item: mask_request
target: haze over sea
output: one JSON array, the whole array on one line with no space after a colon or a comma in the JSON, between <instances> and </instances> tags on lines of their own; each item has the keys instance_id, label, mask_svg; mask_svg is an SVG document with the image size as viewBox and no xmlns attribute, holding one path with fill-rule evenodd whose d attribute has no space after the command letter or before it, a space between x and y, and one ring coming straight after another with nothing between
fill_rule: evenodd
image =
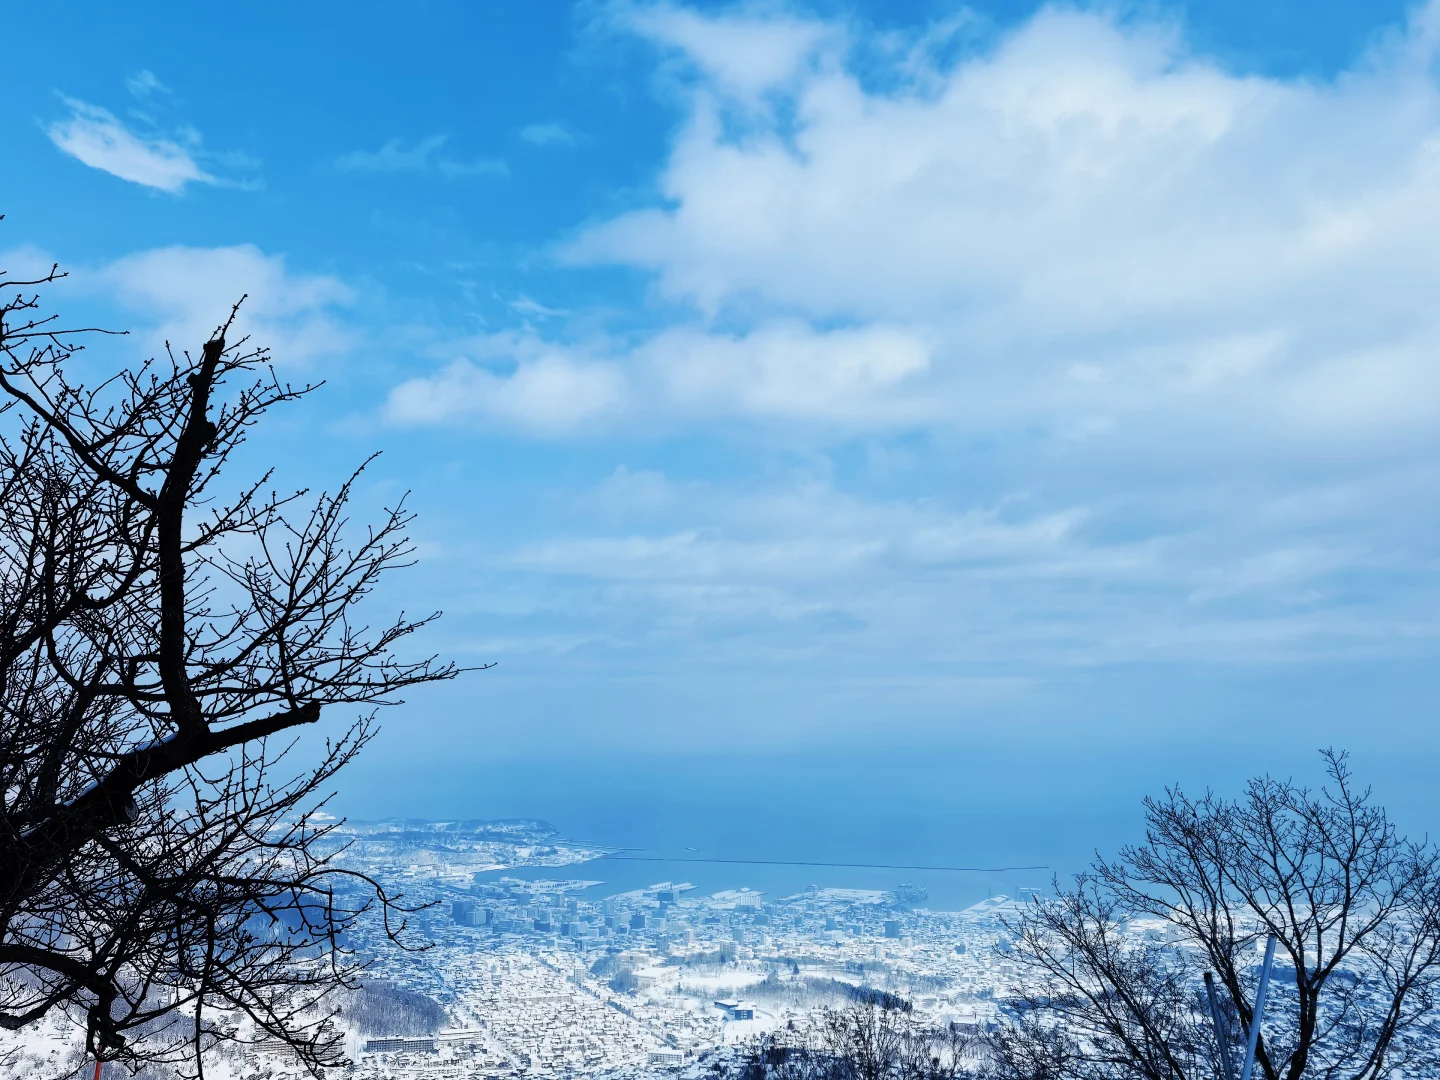
<instances>
[{"instance_id":1,"label":"haze over sea","mask_svg":"<svg viewBox=\"0 0 1440 1080\"><path fill-rule=\"evenodd\" d=\"M1240 711L1213 713L1211 701L1133 702L1135 710L1162 710L1197 736L1165 757L1165 770L1157 775L1152 742L1091 724L1065 723L1087 713L1083 701L1056 707L1057 721L1038 731L999 712L994 726L962 741L938 736L925 744L880 741L859 748L849 741L798 749L599 752L544 761L520 758L458 760L425 769L421 784L395 784L407 756L402 726L394 725L360 761L335 807L356 817L541 818L556 826L563 837L625 849L630 857L671 861L602 861L566 868L509 871L517 876L603 880L600 896L664 881L690 882L706 892L749 886L775 899L809 886L890 889L906 881L927 888L932 909L954 911L994 893L1014 894L1017 887L1041 888L1082 868L1097 849L1107 855L1143 835L1143 797L1175 782L1196 795L1208 786L1237 795L1246 778L1266 770L1318 782L1314 747L1346 734L1348 712L1368 705L1348 699L1337 679L1294 683L1285 689L1290 728L1297 750L1292 754L1266 750ZM1353 756L1361 773L1384 773L1378 791L1403 827L1422 833L1436 798L1424 756L1406 755L1416 743L1385 739ZM951 867L1043 867L994 873L681 861L700 859ZM1364 688L1376 700L1390 699L1396 713L1416 706L1404 687L1379 683Z\"/></svg>"}]
</instances>

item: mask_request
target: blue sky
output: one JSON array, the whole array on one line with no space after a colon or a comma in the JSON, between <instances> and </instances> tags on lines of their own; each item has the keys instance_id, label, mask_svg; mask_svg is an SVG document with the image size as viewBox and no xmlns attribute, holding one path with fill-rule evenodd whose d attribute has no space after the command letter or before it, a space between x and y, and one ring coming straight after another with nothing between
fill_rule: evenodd
<instances>
[{"instance_id":1,"label":"blue sky","mask_svg":"<svg viewBox=\"0 0 1440 1080\"><path fill-rule=\"evenodd\" d=\"M299 485L332 482L373 449L384 449L365 495L374 504L411 490L422 560L382 601L447 612L427 646L493 668L397 710L342 796L356 813L558 813L580 833L590 806L676 806L674 775L695 777L687 806L733 798L732 776L780 768L823 806L871 761L944 763L911 818L1022 811L1032 831L1093 820L1096 843L1140 794L1173 780L1226 787L1251 771L1306 772L1318 745L1349 746L1363 775L1421 828L1440 814L1433 794L1440 390L1440 5L1226 2L1189 5L479 3L258 5L243 17L191 6L34 5L10 14L0 253L11 270L59 259L73 272L54 303L135 332L92 362L131 361L167 338L196 345L242 291L247 328L291 377L327 380L323 392L276 421L250 452Z\"/></svg>"}]
</instances>

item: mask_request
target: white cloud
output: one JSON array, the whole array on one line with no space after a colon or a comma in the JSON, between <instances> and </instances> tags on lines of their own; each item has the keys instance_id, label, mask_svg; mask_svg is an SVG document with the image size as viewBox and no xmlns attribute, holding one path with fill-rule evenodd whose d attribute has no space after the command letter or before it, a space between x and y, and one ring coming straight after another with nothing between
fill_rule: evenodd
<instances>
[{"instance_id":1,"label":"white cloud","mask_svg":"<svg viewBox=\"0 0 1440 1080\"><path fill-rule=\"evenodd\" d=\"M1440 465L1440 319L1432 294L1440 273L1440 91L1436 62L1440 3L1429 4L1399 33L1332 80L1240 75L1193 51L1175 26L1052 7L951 63L926 35L877 48L861 28L749 7L712 15L671 5L620 8L619 22L657 44L673 77L658 82L684 112L650 206L584 227L561 251L567 263L648 273L654 301L608 338L586 312L524 335L488 335L442 356L454 366L396 389L387 408L392 421L497 424L543 434L733 434L735 487L626 470L580 499L574 526L497 557L494 575L527 574L568 631L602 633L730 665L827 652L838 673L857 655L890 675L976 664L1246 662L1382 655L1412 659L1436 637L1432 492ZM775 479L797 457L817 474L789 485ZM564 376L527 393L541 358Z\"/></svg>"},{"instance_id":2,"label":"white cloud","mask_svg":"<svg viewBox=\"0 0 1440 1080\"><path fill-rule=\"evenodd\" d=\"M891 391L927 369L930 357L927 345L904 331L882 325L817 333L800 322L782 321L763 325L748 335L722 335L685 329L663 333L645 347L644 354L672 401L695 412L870 422L890 399L893 413L913 419L923 407L920 403L890 396Z\"/></svg>"},{"instance_id":3,"label":"white cloud","mask_svg":"<svg viewBox=\"0 0 1440 1080\"><path fill-rule=\"evenodd\" d=\"M1276 548L1245 556L1230 563L1204 569L1201 576L1205 583L1189 597L1193 603L1205 603L1227 599L1261 590L1293 589L1295 598L1302 602L1311 599L1313 585L1340 571L1354 569L1365 564L1367 557L1365 550L1310 546Z\"/></svg>"},{"instance_id":4,"label":"white cloud","mask_svg":"<svg viewBox=\"0 0 1440 1080\"><path fill-rule=\"evenodd\" d=\"M383 411L388 422L400 425L436 423L479 422L488 426L547 434L564 434L596 423L615 413L625 401L627 391L622 375L607 362L583 360L548 347L530 335L499 335L474 341L475 352L483 358L507 364L511 369L502 373L463 357L453 361L434 376L410 379L392 390Z\"/></svg>"},{"instance_id":5,"label":"white cloud","mask_svg":"<svg viewBox=\"0 0 1440 1080\"><path fill-rule=\"evenodd\" d=\"M453 423L470 417L491 420L503 417L525 429L559 436L574 430L616 429L640 419L653 428L685 419L786 418L827 424L855 422L868 426L926 417L931 405L908 390L930 361L926 343L885 325L817 333L802 323L780 319L741 336L687 328L660 333L636 348L601 341L591 349L545 342L534 334L499 333L467 340L454 350L477 352L495 367L479 367L463 356L434 375L413 378L392 390L385 414L394 423ZM558 314L523 302L509 305L522 314Z\"/></svg>"},{"instance_id":6,"label":"white cloud","mask_svg":"<svg viewBox=\"0 0 1440 1080\"><path fill-rule=\"evenodd\" d=\"M508 175L508 167L504 161L497 159L478 159L467 162L455 160L437 153L448 141L448 135L437 134L416 141L407 147L403 139L391 139L374 151L353 151L336 158L335 168L348 172L393 173L413 172L418 173L435 172L447 177L457 177L473 175Z\"/></svg>"},{"instance_id":7,"label":"white cloud","mask_svg":"<svg viewBox=\"0 0 1440 1080\"><path fill-rule=\"evenodd\" d=\"M56 265L57 261L50 253L33 244L26 243L0 251L0 275L10 281L30 280L37 281L45 278Z\"/></svg>"},{"instance_id":8,"label":"white cloud","mask_svg":"<svg viewBox=\"0 0 1440 1080\"><path fill-rule=\"evenodd\" d=\"M575 146L579 138L564 125L555 122L529 124L520 130L520 138L536 146Z\"/></svg>"},{"instance_id":9,"label":"white cloud","mask_svg":"<svg viewBox=\"0 0 1440 1080\"><path fill-rule=\"evenodd\" d=\"M1440 97L1421 11L1410 31L1330 83L1238 75L1191 53L1175 27L1051 7L950 67L937 66L924 47L868 50L852 26L748 8L713 16L674 5L615 7L618 24L653 41L693 75L680 91L687 115L659 181L664 203L588 227L563 252L572 264L616 264L651 271L661 295L694 311L652 329L650 338L591 341L573 364L601 355L628 385L623 406L653 424L693 416L820 420L835 432L946 427L990 432L1030 428L1067 441L1154 437L1243 424L1262 443L1392 439L1440 421L1440 323L1424 283L1440 274Z\"/></svg>"},{"instance_id":10,"label":"white cloud","mask_svg":"<svg viewBox=\"0 0 1440 1080\"><path fill-rule=\"evenodd\" d=\"M170 247L137 253L112 262L99 271L94 280L123 306L147 318L153 327L146 338L152 350L168 339L177 349L187 348L194 352L226 318L233 304L246 295L236 327L256 344L269 347L278 366L302 365L318 357L344 351L353 345L354 335L333 313L353 301L352 291L335 277L291 273L283 256L267 255L252 245L217 248Z\"/></svg>"},{"instance_id":11,"label":"white cloud","mask_svg":"<svg viewBox=\"0 0 1440 1080\"><path fill-rule=\"evenodd\" d=\"M1440 100L1427 26L1440 7L1421 9L1409 31L1329 83L1234 74L1192 52L1175 28L1051 7L952 67L917 67L913 51L860 57L850 27L745 10L713 16L665 5L626 11L625 22L699 73L683 93L688 114L659 182L664 203L588 228L564 253L575 264L617 264L651 270L664 297L693 306L702 327L722 318L750 345L751 395L717 383L715 398L752 410L766 387L810 382L823 359L799 349L787 375L755 329L779 318L849 326L925 343L927 364L909 379L932 407L917 413L878 393L869 418L835 396L837 423L908 425L940 421L989 429L1035 425L1060 435L1128 430L1150 414L1202 425L1242 417L1274 437L1373 438L1432 427L1440 414L1440 327L1427 284L1440 273ZM841 373L854 359L835 335L832 366ZM756 107L757 94L786 108Z\"/></svg>"},{"instance_id":12,"label":"white cloud","mask_svg":"<svg viewBox=\"0 0 1440 1080\"><path fill-rule=\"evenodd\" d=\"M126 78L126 85L131 94L137 98L144 100L154 94L168 94L170 90L154 73L147 69L142 69L135 74Z\"/></svg>"},{"instance_id":13,"label":"white cloud","mask_svg":"<svg viewBox=\"0 0 1440 1080\"><path fill-rule=\"evenodd\" d=\"M843 28L814 19L797 17L788 14L709 16L679 5L669 3L650 5L619 5L613 9L617 24L680 53L699 68L725 92L748 101L791 82L824 46L832 50L845 40Z\"/></svg>"},{"instance_id":14,"label":"white cloud","mask_svg":"<svg viewBox=\"0 0 1440 1080\"><path fill-rule=\"evenodd\" d=\"M671 507L703 519L706 525L660 533L545 541L518 552L512 560L523 568L604 578L692 583L742 580L752 585L762 580L788 591L802 589L806 582L869 579L886 562L892 572L901 562L913 569L948 565L1014 569L1019 563L1052 575L1061 570L1093 580L1102 563L1113 568L1113 557L1086 552L1073 533L1084 515L1074 510L1022 520L1006 520L996 507L958 512L902 502L870 504L814 482L795 488L742 497L694 486ZM693 502L702 495L716 504L701 512Z\"/></svg>"},{"instance_id":15,"label":"white cloud","mask_svg":"<svg viewBox=\"0 0 1440 1080\"><path fill-rule=\"evenodd\" d=\"M146 137L135 134L106 109L65 97L71 118L51 124L47 130L50 139L59 149L87 165L126 180L177 195L190 183L217 184L218 180L199 166L191 148L166 137Z\"/></svg>"},{"instance_id":16,"label":"white cloud","mask_svg":"<svg viewBox=\"0 0 1440 1080\"><path fill-rule=\"evenodd\" d=\"M407 149L402 139L391 139L375 151L352 151L336 159L336 167L343 171L387 172L426 171L431 165L431 155L448 141L446 135L434 135L417 141Z\"/></svg>"},{"instance_id":17,"label":"white cloud","mask_svg":"<svg viewBox=\"0 0 1440 1080\"><path fill-rule=\"evenodd\" d=\"M1257 663L1364 655L1378 648L1410 653L1440 633L1440 625L1421 602L1412 618L1397 619L1385 603L1358 602L1348 581L1379 566L1414 568L1414 559L1361 544L1293 546L1282 533L1256 526L1247 508L1197 514L1145 536L1110 535L1114 512L1076 505L1047 509L1027 499L1002 499L975 507L938 493L921 498L857 496L816 478L732 487L706 481L677 482L658 472L622 468L576 502L575 534L538 539L484 560L492 573L550 581L571 632L621 632L634 648L645 641L688 642L714 664L765 665L777 650L841 669L859 655L870 672L983 669L988 665L1158 662Z\"/></svg>"},{"instance_id":18,"label":"white cloud","mask_svg":"<svg viewBox=\"0 0 1440 1080\"><path fill-rule=\"evenodd\" d=\"M513 299L506 299L496 294L496 298L500 300L508 309L522 316L548 319L559 318L565 316L570 313L563 309L549 307L527 296L521 295Z\"/></svg>"}]
</instances>

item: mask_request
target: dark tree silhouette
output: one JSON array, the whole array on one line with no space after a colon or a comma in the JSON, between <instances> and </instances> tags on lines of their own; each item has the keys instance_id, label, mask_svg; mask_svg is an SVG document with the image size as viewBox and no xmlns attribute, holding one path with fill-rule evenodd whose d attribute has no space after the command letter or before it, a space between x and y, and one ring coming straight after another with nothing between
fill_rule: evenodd
<instances>
[{"instance_id":1,"label":"dark tree silhouette","mask_svg":"<svg viewBox=\"0 0 1440 1080\"><path fill-rule=\"evenodd\" d=\"M1271 1079L1380 1080L1386 1076L1440 1076L1440 1050L1431 1033L1440 979L1440 855L1431 843L1408 841L1354 781L1344 755L1325 751L1328 782L1317 791L1269 776L1251 781L1242 799L1188 798L1176 788L1146 802L1147 841L1097 863L1054 901L1032 902L1012 928L1023 982L1012 1002L1013 1016L992 1044L994 1075L1015 1080L1118 1077L1139 1080L1207 1080L1220 1074L1214 1030L1203 999L1203 971L1214 971L1238 1061L1241 1033L1249 1027L1261 946L1272 933L1278 942L1275 974L1263 1020L1256 1075ZM1126 920L1159 919L1144 935Z\"/></svg>"},{"instance_id":2,"label":"dark tree silhouette","mask_svg":"<svg viewBox=\"0 0 1440 1080\"><path fill-rule=\"evenodd\" d=\"M793 1024L755 1039L743 1047L727 1071L732 1080L966 1080L976 1074L975 1038L953 1025L931 1026L915 1015L906 1002L889 993L855 992L845 1006L826 1010L799 1026Z\"/></svg>"},{"instance_id":3,"label":"dark tree silhouette","mask_svg":"<svg viewBox=\"0 0 1440 1080\"><path fill-rule=\"evenodd\" d=\"M17 1030L60 1008L85 1026L88 1052L134 1067L157 1060L203 1075L202 1054L223 1040L283 1037L312 1071L333 1054L322 998L359 970L342 937L364 912L376 911L392 936L404 927L393 897L335 864L334 824L315 816L327 783L372 736L374 707L394 702L404 689L454 676L456 668L432 659L399 660L392 650L430 618L368 626L356 610L384 574L411 561L403 504L366 529L350 529L347 510L358 471L333 493L275 495L267 473L233 485L224 468L265 412L311 391L277 381L264 350L228 340L235 312L194 357L185 352L84 385L73 377L83 338L39 314L36 289L60 277L54 270L35 281L0 280L0 812L0 1025ZM301 762L294 738L329 706L359 706L343 730Z\"/></svg>"}]
</instances>

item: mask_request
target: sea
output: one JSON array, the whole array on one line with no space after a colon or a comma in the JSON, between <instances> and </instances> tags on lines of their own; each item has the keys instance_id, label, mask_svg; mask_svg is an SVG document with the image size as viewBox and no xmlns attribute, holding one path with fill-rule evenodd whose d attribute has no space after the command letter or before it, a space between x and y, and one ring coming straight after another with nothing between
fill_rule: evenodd
<instances>
[{"instance_id":1,"label":"sea","mask_svg":"<svg viewBox=\"0 0 1440 1080\"><path fill-rule=\"evenodd\" d=\"M865 759L797 755L746 759L713 755L618 761L503 762L433 773L422 793L411 792L404 801L367 800L354 817L401 815L432 818L535 818L550 822L564 839L606 847L614 856L560 868L529 868L502 872L518 877L585 879L599 882L590 894L599 898L664 882L691 884L705 894L748 887L772 900L801 893L812 886L889 891L906 884L926 891L923 907L954 912L998 893L1013 897L1023 889L1050 893L1054 879L1066 882L1095 855L1097 836L1117 843L1139 832L1139 793L1058 783L1028 799L1019 776L977 775L955 760L888 760L877 754Z\"/></svg>"}]
</instances>

